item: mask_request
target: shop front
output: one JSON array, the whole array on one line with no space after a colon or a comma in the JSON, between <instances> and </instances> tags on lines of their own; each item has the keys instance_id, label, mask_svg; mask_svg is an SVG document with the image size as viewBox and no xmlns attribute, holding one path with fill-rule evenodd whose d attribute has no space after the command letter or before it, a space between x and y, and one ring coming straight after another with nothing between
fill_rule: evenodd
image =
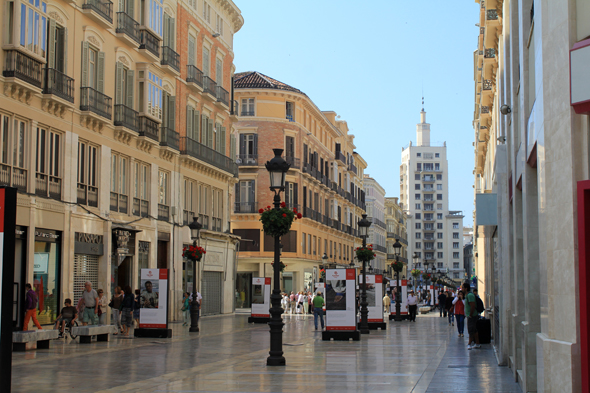
<instances>
[{"instance_id":1,"label":"shop front","mask_svg":"<svg viewBox=\"0 0 590 393\"><path fill-rule=\"evenodd\" d=\"M33 277L32 285L38 297L38 319L41 325L53 324L59 313L61 286L60 278L61 272L62 250L61 251L62 232L52 230L37 228L35 232L34 254Z\"/></svg>"},{"instance_id":2,"label":"shop front","mask_svg":"<svg viewBox=\"0 0 590 393\"><path fill-rule=\"evenodd\" d=\"M83 294L85 282L90 282L93 288L98 290L99 286L99 258L104 255L104 242L103 235L79 232L75 232L74 237L74 268L73 283L74 303L75 305Z\"/></svg>"},{"instance_id":3,"label":"shop front","mask_svg":"<svg viewBox=\"0 0 590 393\"><path fill-rule=\"evenodd\" d=\"M25 311L25 295L26 273L27 228L23 226L16 226L15 235L15 253L14 276L14 293L13 297L14 301L13 306L13 330L22 330L22 324L24 320Z\"/></svg>"}]
</instances>

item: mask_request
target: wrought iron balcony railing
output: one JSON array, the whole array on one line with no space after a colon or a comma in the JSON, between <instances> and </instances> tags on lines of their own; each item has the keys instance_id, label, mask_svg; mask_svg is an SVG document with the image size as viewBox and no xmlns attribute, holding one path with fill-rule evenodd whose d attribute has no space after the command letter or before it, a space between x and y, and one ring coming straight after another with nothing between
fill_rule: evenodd
<instances>
[{"instance_id":1,"label":"wrought iron balcony railing","mask_svg":"<svg viewBox=\"0 0 590 393\"><path fill-rule=\"evenodd\" d=\"M180 72L180 57L178 53L173 50L173 49L167 46L163 46L162 49L162 56L161 65L168 65L177 71Z\"/></svg>"},{"instance_id":2,"label":"wrought iron balcony railing","mask_svg":"<svg viewBox=\"0 0 590 393\"><path fill-rule=\"evenodd\" d=\"M122 104L117 104L119 105L115 105L114 112L115 110L114 123L115 126L122 126L137 132L139 128L138 125L138 112Z\"/></svg>"},{"instance_id":3,"label":"wrought iron balcony railing","mask_svg":"<svg viewBox=\"0 0 590 393\"><path fill-rule=\"evenodd\" d=\"M235 177L238 172L236 163L226 156L188 137L180 137L180 150L181 154L188 155L194 158L201 160L222 170L234 174Z\"/></svg>"},{"instance_id":4,"label":"wrought iron balcony railing","mask_svg":"<svg viewBox=\"0 0 590 393\"><path fill-rule=\"evenodd\" d=\"M298 158L293 157L289 156L285 156L285 161L289 164L291 169L299 169L301 165L300 164L300 159Z\"/></svg>"},{"instance_id":5,"label":"wrought iron balcony railing","mask_svg":"<svg viewBox=\"0 0 590 393\"><path fill-rule=\"evenodd\" d=\"M42 84L42 63L35 59L15 50L7 50L5 53L5 67L3 72L3 76L8 78L13 77L20 79L36 87L41 88Z\"/></svg>"},{"instance_id":6,"label":"wrought iron balcony railing","mask_svg":"<svg viewBox=\"0 0 590 393\"><path fill-rule=\"evenodd\" d=\"M82 5L82 9L89 9L94 11L100 15L110 23L114 22L113 21L113 4L111 1L99 0L86 0L85 4Z\"/></svg>"},{"instance_id":7,"label":"wrought iron balcony railing","mask_svg":"<svg viewBox=\"0 0 590 393\"><path fill-rule=\"evenodd\" d=\"M167 127L161 127L160 132L161 137L160 144L162 146L166 146L174 149L179 151L179 133L172 129Z\"/></svg>"},{"instance_id":8,"label":"wrought iron balcony railing","mask_svg":"<svg viewBox=\"0 0 590 393\"><path fill-rule=\"evenodd\" d=\"M258 203L256 202L236 202L234 205L234 213L257 213L258 211L258 207L257 209Z\"/></svg>"},{"instance_id":9,"label":"wrought iron balcony railing","mask_svg":"<svg viewBox=\"0 0 590 393\"><path fill-rule=\"evenodd\" d=\"M216 84L211 78L207 76L203 76L203 83L204 93L208 93L214 96L216 95Z\"/></svg>"},{"instance_id":10,"label":"wrought iron balcony railing","mask_svg":"<svg viewBox=\"0 0 590 393\"><path fill-rule=\"evenodd\" d=\"M81 101L80 110L93 112L97 114L110 120L112 116L112 99L98 91L90 87L81 87Z\"/></svg>"},{"instance_id":11,"label":"wrought iron balcony railing","mask_svg":"<svg viewBox=\"0 0 590 393\"><path fill-rule=\"evenodd\" d=\"M140 43L139 24L138 22L134 20L131 16L124 12L117 12L117 24L116 33L122 33L127 35L131 38L138 43Z\"/></svg>"},{"instance_id":12,"label":"wrought iron balcony railing","mask_svg":"<svg viewBox=\"0 0 590 393\"><path fill-rule=\"evenodd\" d=\"M186 79L187 83L194 83L201 87L203 87L203 75L202 71L197 68L196 66L192 65L187 65L187 77Z\"/></svg>"},{"instance_id":13,"label":"wrought iron balcony railing","mask_svg":"<svg viewBox=\"0 0 590 393\"><path fill-rule=\"evenodd\" d=\"M149 138L155 141L159 141L159 124L153 120L145 116L139 116L139 136L144 136Z\"/></svg>"},{"instance_id":14,"label":"wrought iron balcony railing","mask_svg":"<svg viewBox=\"0 0 590 393\"><path fill-rule=\"evenodd\" d=\"M48 94L55 95L69 102L74 103L74 79L69 77L61 72L55 69L45 68L45 84L43 90L43 94Z\"/></svg>"},{"instance_id":15,"label":"wrought iron balcony railing","mask_svg":"<svg viewBox=\"0 0 590 393\"><path fill-rule=\"evenodd\" d=\"M160 57L159 48L160 41L158 37L157 37L147 30L143 29L139 31L139 49L143 49L148 51L157 57Z\"/></svg>"},{"instance_id":16,"label":"wrought iron balcony railing","mask_svg":"<svg viewBox=\"0 0 590 393\"><path fill-rule=\"evenodd\" d=\"M113 211L127 214L128 212L128 196L123 194L119 194L111 191L110 196L110 210Z\"/></svg>"},{"instance_id":17,"label":"wrought iron balcony railing","mask_svg":"<svg viewBox=\"0 0 590 393\"><path fill-rule=\"evenodd\" d=\"M236 160L236 164L240 166L257 166L258 164L258 156L254 154L239 154Z\"/></svg>"},{"instance_id":18,"label":"wrought iron balcony railing","mask_svg":"<svg viewBox=\"0 0 590 393\"><path fill-rule=\"evenodd\" d=\"M229 93L224 89L220 86L216 86L216 93L217 101L228 106L229 104Z\"/></svg>"}]
</instances>

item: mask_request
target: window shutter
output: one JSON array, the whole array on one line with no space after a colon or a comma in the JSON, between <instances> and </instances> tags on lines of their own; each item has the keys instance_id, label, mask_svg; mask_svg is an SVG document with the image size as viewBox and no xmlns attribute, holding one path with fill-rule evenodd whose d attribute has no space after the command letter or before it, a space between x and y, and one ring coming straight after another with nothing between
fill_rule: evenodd
<instances>
[{"instance_id":1,"label":"window shutter","mask_svg":"<svg viewBox=\"0 0 590 393\"><path fill-rule=\"evenodd\" d=\"M64 27L63 32L64 35L63 40L63 44L64 48L63 53L64 60L63 61L63 70L66 75L67 75L67 69L68 61L67 63L68 57L68 29Z\"/></svg>"},{"instance_id":2,"label":"window shutter","mask_svg":"<svg viewBox=\"0 0 590 393\"><path fill-rule=\"evenodd\" d=\"M235 201L236 205L239 205L240 201L240 182L239 182L235 184L235 191L234 195L235 197Z\"/></svg>"},{"instance_id":3,"label":"window shutter","mask_svg":"<svg viewBox=\"0 0 590 393\"><path fill-rule=\"evenodd\" d=\"M254 203L255 201L255 181L253 180L250 181L249 198L249 202Z\"/></svg>"},{"instance_id":4,"label":"window shutter","mask_svg":"<svg viewBox=\"0 0 590 393\"><path fill-rule=\"evenodd\" d=\"M191 65L196 65L195 60L195 40L194 36L190 35L189 34L188 43L188 64Z\"/></svg>"},{"instance_id":5,"label":"window shutter","mask_svg":"<svg viewBox=\"0 0 590 393\"><path fill-rule=\"evenodd\" d=\"M169 43L170 36L169 33L169 29L170 17L168 14L164 13L163 18L163 32L164 30L163 38L163 46L170 46Z\"/></svg>"},{"instance_id":6,"label":"window shutter","mask_svg":"<svg viewBox=\"0 0 590 393\"><path fill-rule=\"evenodd\" d=\"M230 134L230 158L235 161L236 159L236 143L235 136L234 134Z\"/></svg>"},{"instance_id":7,"label":"window shutter","mask_svg":"<svg viewBox=\"0 0 590 393\"><path fill-rule=\"evenodd\" d=\"M135 19L134 8L134 0L126 0L127 6L127 11L128 15Z\"/></svg>"},{"instance_id":8,"label":"window shutter","mask_svg":"<svg viewBox=\"0 0 590 393\"><path fill-rule=\"evenodd\" d=\"M222 86L223 82L223 69L222 62L220 59L216 59L216 81L217 85Z\"/></svg>"},{"instance_id":9,"label":"window shutter","mask_svg":"<svg viewBox=\"0 0 590 393\"><path fill-rule=\"evenodd\" d=\"M82 67L81 83L82 87L87 87L88 85L88 73L89 51L89 45L87 41L83 41L82 44Z\"/></svg>"},{"instance_id":10,"label":"window shutter","mask_svg":"<svg viewBox=\"0 0 590 393\"><path fill-rule=\"evenodd\" d=\"M201 118L201 128L200 132L201 136L200 141L203 145L206 145L207 141L207 117L204 115L202 115Z\"/></svg>"},{"instance_id":11,"label":"window shutter","mask_svg":"<svg viewBox=\"0 0 590 393\"><path fill-rule=\"evenodd\" d=\"M200 141L199 128L200 116L200 112L196 110L194 112L192 129L193 139L198 142Z\"/></svg>"},{"instance_id":12,"label":"window shutter","mask_svg":"<svg viewBox=\"0 0 590 393\"><path fill-rule=\"evenodd\" d=\"M168 112L167 127L172 130L175 130L175 96L169 96L168 99Z\"/></svg>"},{"instance_id":13,"label":"window shutter","mask_svg":"<svg viewBox=\"0 0 590 393\"><path fill-rule=\"evenodd\" d=\"M220 139L221 135L221 126L219 123L215 123L215 149L217 152L221 152L221 143Z\"/></svg>"},{"instance_id":14,"label":"window shutter","mask_svg":"<svg viewBox=\"0 0 590 393\"><path fill-rule=\"evenodd\" d=\"M171 18L169 18L169 38L168 42L171 49L174 49L175 47L175 19Z\"/></svg>"},{"instance_id":15,"label":"window shutter","mask_svg":"<svg viewBox=\"0 0 590 393\"><path fill-rule=\"evenodd\" d=\"M213 136L213 121L214 120L210 119L208 121L208 130L207 128L208 140L207 145L209 148L213 148L213 141L214 143Z\"/></svg>"},{"instance_id":16,"label":"window shutter","mask_svg":"<svg viewBox=\"0 0 590 393\"><path fill-rule=\"evenodd\" d=\"M116 79L116 85L115 104L123 104L123 98L122 100L123 94L122 90L123 88L123 70L124 66L121 62L117 62L116 65L116 71L115 75Z\"/></svg>"},{"instance_id":17,"label":"window shutter","mask_svg":"<svg viewBox=\"0 0 590 393\"><path fill-rule=\"evenodd\" d=\"M57 29L56 25L56 21L53 19L49 19L48 43L48 59L47 68L54 69L55 67L55 46Z\"/></svg>"},{"instance_id":18,"label":"window shutter","mask_svg":"<svg viewBox=\"0 0 590 393\"><path fill-rule=\"evenodd\" d=\"M134 87L135 89L134 80L134 70L128 70L127 73L126 96L126 106L132 109L134 108Z\"/></svg>"},{"instance_id":19,"label":"window shutter","mask_svg":"<svg viewBox=\"0 0 590 393\"><path fill-rule=\"evenodd\" d=\"M253 146L253 153L256 157L258 154L258 136L257 134L254 134Z\"/></svg>"},{"instance_id":20,"label":"window shutter","mask_svg":"<svg viewBox=\"0 0 590 393\"><path fill-rule=\"evenodd\" d=\"M289 182L285 182L285 192L284 194L285 202L287 205L288 206L290 202L289 194L288 189L289 191Z\"/></svg>"},{"instance_id":21,"label":"window shutter","mask_svg":"<svg viewBox=\"0 0 590 393\"><path fill-rule=\"evenodd\" d=\"M104 82L105 60L105 53L103 52L98 52L97 67L97 90L102 93L104 92Z\"/></svg>"},{"instance_id":22,"label":"window shutter","mask_svg":"<svg viewBox=\"0 0 590 393\"><path fill-rule=\"evenodd\" d=\"M246 138L245 134L239 134L239 153L240 155L244 155L247 154L246 147Z\"/></svg>"},{"instance_id":23,"label":"window shutter","mask_svg":"<svg viewBox=\"0 0 590 393\"><path fill-rule=\"evenodd\" d=\"M221 130L220 141L221 139L220 151L223 155L227 155L226 148L226 128L223 126L221 126Z\"/></svg>"},{"instance_id":24,"label":"window shutter","mask_svg":"<svg viewBox=\"0 0 590 393\"><path fill-rule=\"evenodd\" d=\"M186 127L187 137L194 139L193 130L194 110L191 106L187 106L187 122Z\"/></svg>"},{"instance_id":25,"label":"window shutter","mask_svg":"<svg viewBox=\"0 0 590 393\"><path fill-rule=\"evenodd\" d=\"M293 203L294 205L298 205L298 185L297 183L293 183Z\"/></svg>"}]
</instances>

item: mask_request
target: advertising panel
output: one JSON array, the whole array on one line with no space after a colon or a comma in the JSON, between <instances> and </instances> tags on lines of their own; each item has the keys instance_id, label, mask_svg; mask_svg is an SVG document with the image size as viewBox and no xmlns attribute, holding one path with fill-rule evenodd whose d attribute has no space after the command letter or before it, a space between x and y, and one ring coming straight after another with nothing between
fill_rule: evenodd
<instances>
[{"instance_id":1,"label":"advertising panel","mask_svg":"<svg viewBox=\"0 0 590 393\"><path fill-rule=\"evenodd\" d=\"M383 276L381 275L368 274L366 277L367 287L366 291L367 295L368 311L368 322L383 322L383 314L382 310L383 298ZM362 293L363 288L362 275L358 275L359 289L359 293Z\"/></svg>"},{"instance_id":2,"label":"advertising panel","mask_svg":"<svg viewBox=\"0 0 590 393\"><path fill-rule=\"evenodd\" d=\"M167 309L168 303L167 299L168 283L168 269L141 269L140 286L140 313L139 328L167 328L168 320Z\"/></svg>"},{"instance_id":3,"label":"advertising panel","mask_svg":"<svg viewBox=\"0 0 590 393\"><path fill-rule=\"evenodd\" d=\"M356 330L355 288L356 282L354 269L326 269L326 276L325 288L326 298L326 331L337 330Z\"/></svg>"},{"instance_id":4,"label":"advertising panel","mask_svg":"<svg viewBox=\"0 0 590 393\"><path fill-rule=\"evenodd\" d=\"M401 296L400 315L407 315L408 311L406 307L407 305L407 299L408 293L407 288L408 280L400 280L401 292ZM391 292L393 294L397 287L397 281L394 279L390 280ZM390 309L391 315L396 315L396 308L392 298Z\"/></svg>"},{"instance_id":5,"label":"advertising panel","mask_svg":"<svg viewBox=\"0 0 590 393\"><path fill-rule=\"evenodd\" d=\"M434 286L432 285L430 285L428 286L431 297L431 300L430 305L435 305L436 303L436 299L435 295Z\"/></svg>"},{"instance_id":6,"label":"advertising panel","mask_svg":"<svg viewBox=\"0 0 590 393\"><path fill-rule=\"evenodd\" d=\"M271 278L259 277L252 277L252 294L251 317L260 318L270 318L269 308L270 310L270 294Z\"/></svg>"}]
</instances>

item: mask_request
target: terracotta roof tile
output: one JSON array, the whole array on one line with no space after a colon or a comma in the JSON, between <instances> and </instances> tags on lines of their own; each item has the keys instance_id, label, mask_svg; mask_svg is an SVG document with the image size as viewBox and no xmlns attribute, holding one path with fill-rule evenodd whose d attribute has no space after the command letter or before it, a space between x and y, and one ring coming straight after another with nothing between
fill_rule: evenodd
<instances>
[{"instance_id":1,"label":"terracotta roof tile","mask_svg":"<svg viewBox=\"0 0 590 393\"><path fill-rule=\"evenodd\" d=\"M248 88L255 89L272 89L290 91L306 95L302 91L277 80L255 71L251 71L247 72L243 72L234 74L234 89L244 89Z\"/></svg>"}]
</instances>

